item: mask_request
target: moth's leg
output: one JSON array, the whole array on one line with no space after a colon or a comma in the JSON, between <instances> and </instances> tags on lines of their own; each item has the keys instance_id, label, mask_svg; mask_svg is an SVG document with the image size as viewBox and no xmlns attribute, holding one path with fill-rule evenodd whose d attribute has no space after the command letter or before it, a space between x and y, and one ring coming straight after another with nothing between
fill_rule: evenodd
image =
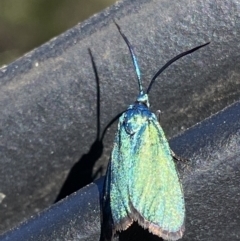
<instances>
[{"instance_id":1,"label":"moth's leg","mask_svg":"<svg viewBox=\"0 0 240 241\"><path fill-rule=\"evenodd\" d=\"M157 110L156 113L157 119L158 117L158 121L160 124L160 120L161 110Z\"/></svg>"},{"instance_id":2,"label":"moth's leg","mask_svg":"<svg viewBox=\"0 0 240 241\"><path fill-rule=\"evenodd\" d=\"M191 169L189 163L190 165L190 160L185 158L182 158L178 156L170 149L171 151L171 155L176 165L178 165L178 168L180 168L185 171L186 169L186 171L190 171ZM181 162L181 164L179 167L178 163ZM181 180L180 176L178 175L180 180Z\"/></svg>"},{"instance_id":3,"label":"moth's leg","mask_svg":"<svg viewBox=\"0 0 240 241\"><path fill-rule=\"evenodd\" d=\"M177 161L185 162L185 163L189 161L189 159L183 158L182 158L178 156L171 150L171 154L174 160Z\"/></svg>"}]
</instances>

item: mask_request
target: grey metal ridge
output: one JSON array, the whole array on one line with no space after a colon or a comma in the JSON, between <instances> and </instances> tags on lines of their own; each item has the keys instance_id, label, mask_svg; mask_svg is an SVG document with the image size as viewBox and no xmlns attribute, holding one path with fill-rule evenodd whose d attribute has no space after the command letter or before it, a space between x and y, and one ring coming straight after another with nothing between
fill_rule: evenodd
<instances>
[{"instance_id":1,"label":"grey metal ridge","mask_svg":"<svg viewBox=\"0 0 240 241\"><path fill-rule=\"evenodd\" d=\"M239 224L240 222L240 209L238 208L240 196L240 148L240 101L225 109L184 132L170 141L171 146L175 152L185 156L190 157L191 161L185 165L181 164L180 173L183 184L186 201L187 216L186 223L186 232L182 240L209 240L214 241L227 239L238 240L240 236ZM23 240L27 241L78 240L96 241L100 239L101 223L101 208L100 201L103 182L103 177L61 201L12 230L0 236L0 241L16 241ZM122 233L119 240L160 240L135 225L127 231Z\"/></svg>"},{"instance_id":2,"label":"grey metal ridge","mask_svg":"<svg viewBox=\"0 0 240 241\"><path fill-rule=\"evenodd\" d=\"M98 239L100 227L99 194L98 185L92 184L61 202L51 206L55 201L85 186L97 177L104 175L112 146L116 124L112 125L102 138L103 128L119 113L135 101L138 91L137 83L128 50L112 21L114 18L133 46L139 61L145 89L155 72L174 56L195 46L211 41L209 46L176 62L157 79L149 95L152 112L161 109L161 125L169 139L197 123L201 123L172 141L172 147L177 154L192 160L189 172L183 168L183 180L186 196L188 216L185 240L211 240L227 238L233 240L239 240L239 222L238 203L239 199L238 166L239 157L238 152L239 138L240 60L240 4L240 0L222 1L205 0L195 1L181 0L172 2L168 0L124 0L72 28L5 67L0 68L0 234L19 226L0 237L6 239L8 235L28 235L37 239L37 233L51 237L53 230L60 240L64 240L63 236L68 235L69 240L78 240L76 235L84 234L87 240ZM89 53L89 47L93 55L99 79L98 85ZM89 201L96 213L82 211ZM205 122L201 122L209 116L213 116ZM65 218L72 229L64 223ZM25 224L17 226L27 219ZM137 234L142 234L140 229Z\"/></svg>"},{"instance_id":3,"label":"grey metal ridge","mask_svg":"<svg viewBox=\"0 0 240 241\"><path fill-rule=\"evenodd\" d=\"M0 236L0 240L18 241L23 240L28 241L59 240L90 240L88 241L99 240L100 220L99 190L96 184L92 183L86 187L57 203L48 209L36 215L12 230Z\"/></svg>"}]
</instances>

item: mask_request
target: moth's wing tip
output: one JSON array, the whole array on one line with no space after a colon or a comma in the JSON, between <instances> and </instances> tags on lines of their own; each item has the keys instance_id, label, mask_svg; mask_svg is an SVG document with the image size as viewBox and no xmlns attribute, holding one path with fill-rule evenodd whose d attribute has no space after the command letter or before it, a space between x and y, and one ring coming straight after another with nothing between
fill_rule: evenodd
<instances>
[{"instance_id":1,"label":"moth's wing tip","mask_svg":"<svg viewBox=\"0 0 240 241\"><path fill-rule=\"evenodd\" d=\"M114 229L113 232L116 233L117 231L121 231L120 232L125 230L129 228L132 224L134 220L131 218L127 216L127 217L124 218L120 220L120 222L114 225Z\"/></svg>"},{"instance_id":2,"label":"moth's wing tip","mask_svg":"<svg viewBox=\"0 0 240 241\"><path fill-rule=\"evenodd\" d=\"M149 232L153 233L153 234L163 238L165 240L172 240L172 241L181 239L185 230L185 226L183 224L181 227L178 231L173 232L168 230L164 230L160 227L154 224L150 223L148 228Z\"/></svg>"},{"instance_id":3,"label":"moth's wing tip","mask_svg":"<svg viewBox=\"0 0 240 241\"><path fill-rule=\"evenodd\" d=\"M185 230L185 224L183 223L181 227L176 231L173 232L169 230L165 230L160 227L160 226L153 223L152 223L144 218L132 205L131 210L131 218L139 224L142 228L147 229L153 234L164 239L165 240L171 240L173 241L182 238L183 234Z\"/></svg>"},{"instance_id":4,"label":"moth's wing tip","mask_svg":"<svg viewBox=\"0 0 240 241\"><path fill-rule=\"evenodd\" d=\"M123 217L119 222L114 224L115 225L108 225L107 228L103 229L102 232L101 236L100 241L112 241L116 240L116 233L119 232L123 231L127 229L132 225L133 221L132 219L128 217Z\"/></svg>"}]
</instances>

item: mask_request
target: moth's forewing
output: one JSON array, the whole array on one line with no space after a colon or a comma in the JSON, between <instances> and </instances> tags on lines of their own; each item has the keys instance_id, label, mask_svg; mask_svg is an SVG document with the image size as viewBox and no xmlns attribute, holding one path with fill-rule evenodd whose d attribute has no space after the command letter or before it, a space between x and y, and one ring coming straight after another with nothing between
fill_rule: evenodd
<instances>
[{"instance_id":1,"label":"moth's forewing","mask_svg":"<svg viewBox=\"0 0 240 241\"><path fill-rule=\"evenodd\" d=\"M143 227L162 238L174 240L181 238L184 230L185 208L184 198L181 185L178 176L175 165L172 158L169 145L161 128L154 114L151 113L152 117L143 124L132 140L132 150L134 150L134 154L132 154L131 181L129 185L130 195L130 201L133 207L132 214L134 219ZM141 138L137 137L141 134Z\"/></svg>"},{"instance_id":2,"label":"moth's forewing","mask_svg":"<svg viewBox=\"0 0 240 241\"><path fill-rule=\"evenodd\" d=\"M108 191L106 192L109 198L109 205L112 218L112 223L113 233L126 229L131 225L133 220L137 221L142 227L147 229L154 234L166 239L172 240L176 240L182 237L184 229L185 210L183 193L176 169L171 154L169 145L161 128L154 114L150 112L147 107L134 105L130 107L120 118L111 156L111 163L107 173L109 180L107 187Z\"/></svg>"}]
</instances>

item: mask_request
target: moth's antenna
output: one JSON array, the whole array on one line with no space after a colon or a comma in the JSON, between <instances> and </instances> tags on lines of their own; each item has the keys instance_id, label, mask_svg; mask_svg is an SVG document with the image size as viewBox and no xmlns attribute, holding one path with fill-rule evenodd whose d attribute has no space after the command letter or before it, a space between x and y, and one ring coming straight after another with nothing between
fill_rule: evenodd
<instances>
[{"instance_id":1,"label":"moth's antenna","mask_svg":"<svg viewBox=\"0 0 240 241\"><path fill-rule=\"evenodd\" d=\"M142 84L140 71L137 61L137 59L133 50L133 48L127 38L123 33L121 30L120 26L113 20L115 24L118 29L119 32L123 38L127 45L129 49L134 66L137 76L139 86L139 90L140 94L143 94L143 89Z\"/></svg>"},{"instance_id":2,"label":"moth's antenna","mask_svg":"<svg viewBox=\"0 0 240 241\"><path fill-rule=\"evenodd\" d=\"M150 83L146 93L148 94L149 93L152 86L156 78L168 67L174 62L180 58L189 54L211 43L209 42L204 44L189 50L178 55L169 61L155 74Z\"/></svg>"}]
</instances>

